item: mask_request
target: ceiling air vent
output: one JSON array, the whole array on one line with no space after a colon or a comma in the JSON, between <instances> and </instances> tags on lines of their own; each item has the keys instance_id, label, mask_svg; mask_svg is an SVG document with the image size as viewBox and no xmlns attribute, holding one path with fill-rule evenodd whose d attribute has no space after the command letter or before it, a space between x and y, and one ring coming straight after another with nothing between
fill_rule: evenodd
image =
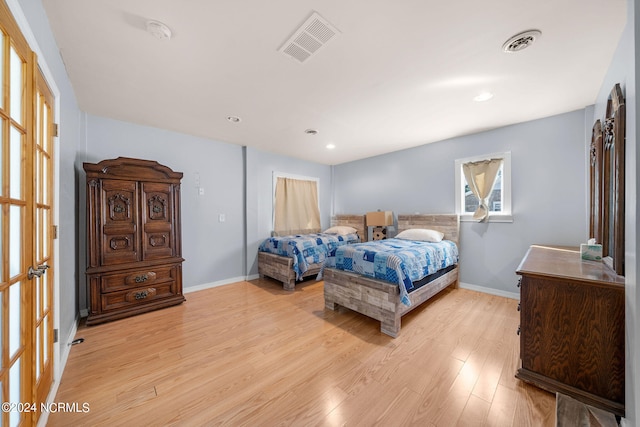
<instances>
[{"instance_id":1,"label":"ceiling air vent","mask_svg":"<svg viewBox=\"0 0 640 427\"><path fill-rule=\"evenodd\" d=\"M507 53L511 53L518 52L525 49L533 44L537 38L541 37L541 32L538 30L531 30L515 35L506 41L502 46L502 50Z\"/></svg>"},{"instance_id":2,"label":"ceiling air vent","mask_svg":"<svg viewBox=\"0 0 640 427\"><path fill-rule=\"evenodd\" d=\"M305 61L319 50L336 35L340 32L317 13L313 12L312 14L294 33L280 48L279 51L295 59L301 63Z\"/></svg>"}]
</instances>

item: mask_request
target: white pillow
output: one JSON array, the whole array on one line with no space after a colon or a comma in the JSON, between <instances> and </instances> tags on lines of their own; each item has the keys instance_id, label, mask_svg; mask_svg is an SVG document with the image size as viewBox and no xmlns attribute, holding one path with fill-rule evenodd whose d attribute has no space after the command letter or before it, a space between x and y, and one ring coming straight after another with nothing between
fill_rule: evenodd
<instances>
[{"instance_id":1,"label":"white pillow","mask_svg":"<svg viewBox=\"0 0 640 427\"><path fill-rule=\"evenodd\" d=\"M341 235L353 234L357 232L358 231L354 228L349 226L334 226L324 231L324 233L328 234Z\"/></svg>"},{"instance_id":2,"label":"white pillow","mask_svg":"<svg viewBox=\"0 0 640 427\"><path fill-rule=\"evenodd\" d=\"M433 242L439 242L443 240L444 234L438 231L429 229L409 229L401 232L394 237L401 239L422 241Z\"/></svg>"}]
</instances>

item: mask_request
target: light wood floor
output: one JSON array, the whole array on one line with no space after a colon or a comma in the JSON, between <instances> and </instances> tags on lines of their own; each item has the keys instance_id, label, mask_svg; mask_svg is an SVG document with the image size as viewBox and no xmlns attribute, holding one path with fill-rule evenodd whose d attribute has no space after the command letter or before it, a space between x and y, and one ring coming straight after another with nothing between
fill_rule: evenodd
<instances>
[{"instance_id":1,"label":"light wood floor","mask_svg":"<svg viewBox=\"0 0 640 427\"><path fill-rule=\"evenodd\" d=\"M285 292L275 280L259 279L186 294L187 302L181 305L98 326L80 327L77 335L86 341L72 347L55 402L90 404L87 413L56 413L50 415L48 426L147 426L207 426L218 425L241 426L345 426L553 426L555 422L555 396L514 379L519 356L517 329L519 321L516 301L462 289L448 290L403 317L400 335L396 340L380 333L378 322L345 309L335 312L324 309L322 282L311 281L296 285L295 293Z\"/></svg>"}]
</instances>

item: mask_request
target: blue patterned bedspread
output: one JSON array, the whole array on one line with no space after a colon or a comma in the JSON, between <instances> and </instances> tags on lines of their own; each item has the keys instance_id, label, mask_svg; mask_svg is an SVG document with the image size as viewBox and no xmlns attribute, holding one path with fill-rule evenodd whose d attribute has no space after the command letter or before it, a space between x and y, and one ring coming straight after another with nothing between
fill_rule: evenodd
<instances>
[{"instance_id":1,"label":"blue patterned bedspread","mask_svg":"<svg viewBox=\"0 0 640 427\"><path fill-rule=\"evenodd\" d=\"M377 241L373 241L341 247L336 250L335 265L337 269L353 272L377 279L399 284L401 300L407 306L411 305L408 293L413 287L413 282L444 268L457 263L459 258L458 249L454 242L446 240L436 243L391 238Z\"/></svg>"},{"instance_id":2,"label":"blue patterned bedspread","mask_svg":"<svg viewBox=\"0 0 640 427\"><path fill-rule=\"evenodd\" d=\"M343 245L361 242L358 234L337 235L321 233L314 234L294 235L268 238L259 246L259 251L272 253L278 255L291 257L293 260L292 268L296 274L296 279L301 280L304 273L308 271L310 264L319 263L325 265L329 260L330 266L334 265L333 259L337 248Z\"/></svg>"}]
</instances>

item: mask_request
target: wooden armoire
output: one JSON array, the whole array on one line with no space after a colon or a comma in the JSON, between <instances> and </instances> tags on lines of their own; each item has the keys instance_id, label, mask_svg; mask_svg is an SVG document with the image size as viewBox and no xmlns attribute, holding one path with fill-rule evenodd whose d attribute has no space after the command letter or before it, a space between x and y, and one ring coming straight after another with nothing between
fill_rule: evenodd
<instances>
[{"instance_id":1,"label":"wooden armoire","mask_svg":"<svg viewBox=\"0 0 640 427\"><path fill-rule=\"evenodd\" d=\"M122 318L182 303L185 299L182 292L182 267L180 211L180 180L184 175L154 161L120 157L96 163L85 163L87 198L87 267L86 271L89 311L86 325L91 325Z\"/></svg>"}]
</instances>

